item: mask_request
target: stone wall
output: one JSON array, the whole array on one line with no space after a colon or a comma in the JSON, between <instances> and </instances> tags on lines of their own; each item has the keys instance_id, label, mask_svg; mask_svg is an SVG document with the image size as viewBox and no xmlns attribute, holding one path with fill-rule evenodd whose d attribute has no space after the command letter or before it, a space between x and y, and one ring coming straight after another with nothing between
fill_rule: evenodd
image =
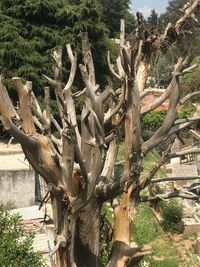
<instances>
[{"instance_id":1,"label":"stone wall","mask_svg":"<svg viewBox=\"0 0 200 267\"><path fill-rule=\"evenodd\" d=\"M33 170L28 169L26 170L0 170L0 203L7 206L10 206L18 208L21 207L25 207L36 204L35 203L35 171Z\"/></svg>"}]
</instances>

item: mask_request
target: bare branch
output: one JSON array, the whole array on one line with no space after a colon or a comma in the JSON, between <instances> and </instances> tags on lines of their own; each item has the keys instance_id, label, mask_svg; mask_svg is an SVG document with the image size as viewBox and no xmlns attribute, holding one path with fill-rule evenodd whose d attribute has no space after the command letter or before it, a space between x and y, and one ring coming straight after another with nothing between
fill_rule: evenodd
<instances>
[{"instance_id":1,"label":"bare branch","mask_svg":"<svg viewBox=\"0 0 200 267\"><path fill-rule=\"evenodd\" d=\"M164 152L162 156L159 160L159 161L155 163L155 164L151 169L146 177L147 178L145 178L140 182L141 186L141 189L143 189L150 184L153 178L158 171L161 167L162 166L163 166L165 162L169 159L168 154L170 151L173 144L173 140L171 143ZM174 138L175 140L175 137Z\"/></svg>"},{"instance_id":2,"label":"bare branch","mask_svg":"<svg viewBox=\"0 0 200 267\"><path fill-rule=\"evenodd\" d=\"M173 158L178 157L185 155L192 154L200 154L200 148L196 147L192 147L194 148L184 149L175 153L172 153L168 155L169 158Z\"/></svg>"},{"instance_id":3,"label":"bare branch","mask_svg":"<svg viewBox=\"0 0 200 267\"><path fill-rule=\"evenodd\" d=\"M194 122L198 120L200 120L200 116L195 116L191 117L188 117L184 119L179 119L175 121L174 122L174 127L176 125L183 124L187 122Z\"/></svg>"},{"instance_id":4,"label":"bare branch","mask_svg":"<svg viewBox=\"0 0 200 267\"><path fill-rule=\"evenodd\" d=\"M68 81L63 91L64 101L64 105L65 105L68 118L67 118L75 128L75 132L77 141L79 147L81 147L81 138L77 123L75 107L74 102L72 97L71 88L75 77L77 66L77 55L74 56L70 44L67 44L66 48L67 48L68 57L69 57L71 64L71 69Z\"/></svg>"},{"instance_id":5,"label":"bare branch","mask_svg":"<svg viewBox=\"0 0 200 267\"><path fill-rule=\"evenodd\" d=\"M15 139L18 142L22 145L24 145L29 148L33 149L36 144L37 146L37 139L32 136L30 136L27 134L26 134L12 123L12 121L8 118L1 116L1 120L4 126L5 130L9 132Z\"/></svg>"},{"instance_id":6,"label":"bare branch","mask_svg":"<svg viewBox=\"0 0 200 267\"><path fill-rule=\"evenodd\" d=\"M108 99L113 93L113 89L109 83L108 87L107 85L105 89L100 95L99 97L98 95L98 99L102 104L105 103L106 99L107 101Z\"/></svg>"},{"instance_id":7,"label":"bare branch","mask_svg":"<svg viewBox=\"0 0 200 267\"><path fill-rule=\"evenodd\" d=\"M36 116L33 116L33 120L36 126L42 131L44 131L44 128Z\"/></svg>"},{"instance_id":8,"label":"bare branch","mask_svg":"<svg viewBox=\"0 0 200 267\"><path fill-rule=\"evenodd\" d=\"M42 111L35 95L32 91L31 93L31 101L32 99L31 107L33 112L37 117L42 125L42 129L41 126L40 128L37 121L36 125L42 130L44 130L44 129L48 131L49 127L49 123L44 115ZM36 122L35 118L34 117L34 122Z\"/></svg>"},{"instance_id":9,"label":"bare branch","mask_svg":"<svg viewBox=\"0 0 200 267\"><path fill-rule=\"evenodd\" d=\"M123 83L122 87L122 91L120 97L119 103L111 110L110 110L105 114L104 119L104 123L106 123L110 119L119 111L123 104L125 99L126 89L125 85Z\"/></svg>"},{"instance_id":10,"label":"bare branch","mask_svg":"<svg viewBox=\"0 0 200 267\"><path fill-rule=\"evenodd\" d=\"M142 107L141 112L142 115L146 114L146 113L151 111L155 109L161 105L170 95L170 94L173 89L174 84L172 80L172 82L170 84L160 97L155 100L151 105L146 107L147 106Z\"/></svg>"},{"instance_id":11,"label":"bare branch","mask_svg":"<svg viewBox=\"0 0 200 267\"><path fill-rule=\"evenodd\" d=\"M22 119L23 124L22 126L24 131L29 134L30 133L35 133L36 131L34 124L32 115L30 107L30 96L32 88L32 82L28 81L24 85L19 77L15 77L14 76L13 81L16 87L18 93L20 105L20 116Z\"/></svg>"},{"instance_id":12,"label":"bare branch","mask_svg":"<svg viewBox=\"0 0 200 267\"><path fill-rule=\"evenodd\" d=\"M98 130L103 142L104 145L105 143L105 136L104 131L99 120L97 115L94 111L93 109L89 108L89 111L93 114L96 125Z\"/></svg>"},{"instance_id":13,"label":"bare branch","mask_svg":"<svg viewBox=\"0 0 200 267\"><path fill-rule=\"evenodd\" d=\"M181 74L180 72L180 75L184 75L190 73L192 73L192 70L195 68L200 67L196 64L193 64L193 65L183 70Z\"/></svg>"},{"instance_id":14,"label":"bare branch","mask_svg":"<svg viewBox=\"0 0 200 267\"><path fill-rule=\"evenodd\" d=\"M166 28L164 33L158 38L157 38L153 44L153 47L155 50L160 49L167 47L176 41L178 36L181 34L181 30L183 26L188 20L195 12L198 8L200 1L200 0L195 0L193 1L183 9L183 14L177 21L174 26L172 23L169 23Z\"/></svg>"},{"instance_id":15,"label":"bare branch","mask_svg":"<svg viewBox=\"0 0 200 267\"><path fill-rule=\"evenodd\" d=\"M45 111L46 109L46 113L47 129L46 129L50 134L51 128L51 114L50 99L50 89L49 87L45 87L44 89L45 95L45 103L46 107Z\"/></svg>"},{"instance_id":16,"label":"bare branch","mask_svg":"<svg viewBox=\"0 0 200 267\"><path fill-rule=\"evenodd\" d=\"M140 93L140 98L141 100L146 96L150 94L157 93L161 94L167 90L166 88L166 90L164 89L150 88L148 88L146 89Z\"/></svg>"},{"instance_id":17,"label":"bare branch","mask_svg":"<svg viewBox=\"0 0 200 267\"><path fill-rule=\"evenodd\" d=\"M96 94L95 96L96 85L94 85L90 82L90 78L87 72L87 71L86 67L81 64L80 63L79 67L81 71L84 82L86 86L87 91L90 97L92 102L93 108L96 106Z\"/></svg>"},{"instance_id":18,"label":"bare branch","mask_svg":"<svg viewBox=\"0 0 200 267\"><path fill-rule=\"evenodd\" d=\"M11 119L15 117L15 118L19 119L19 116L15 110L13 105L9 96L6 88L3 83L3 78L4 77L0 76L0 115L1 115L7 118Z\"/></svg>"},{"instance_id":19,"label":"bare branch","mask_svg":"<svg viewBox=\"0 0 200 267\"><path fill-rule=\"evenodd\" d=\"M111 72L116 78L120 80L121 79L120 75L117 74L114 69L113 65L111 64L110 57L110 53L108 50L107 59L108 65Z\"/></svg>"},{"instance_id":20,"label":"bare branch","mask_svg":"<svg viewBox=\"0 0 200 267\"><path fill-rule=\"evenodd\" d=\"M180 124L178 124L172 127L167 135L165 139L166 139L173 134L179 132L183 129L184 129L189 126L194 122L192 120L191 122L187 122Z\"/></svg>"},{"instance_id":21,"label":"bare branch","mask_svg":"<svg viewBox=\"0 0 200 267\"><path fill-rule=\"evenodd\" d=\"M123 68L122 64L121 57L118 57L116 61L118 69L119 74L121 78L121 79L126 77L126 74Z\"/></svg>"},{"instance_id":22,"label":"bare branch","mask_svg":"<svg viewBox=\"0 0 200 267\"><path fill-rule=\"evenodd\" d=\"M115 164L116 158L117 158L118 148L118 144L116 138L110 142L108 151L107 152L105 161L103 169L100 176L105 177L109 181L111 179Z\"/></svg>"},{"instance_id":23,"label":"bare branch","mask_svg":"<svg viewBox=\"0 0 200 267\"><path fill-rule=\"evenodd\" d=\"M52 115L51 116L51 121L60 134L62 133L62 129L58 123Z\"/></svg>"},{"instance_id":24,"label":"bare branch","mask_svg":"<svg viewBox=\"0 0 200 267\"><path fill-rule=\"evenodd\" d=\"M181 72L185 67L188 62L188 58L183 59L179 58L178 62L175 68L172 79L171 85L170 99L169 108L164 121L161 127L157 130L153 136L142 145L142 151L144 154L146 153L159 144L168 134L168 133L174 122L176 113L176 108L177 108L180 96L180 83L179 78L176 74Z\"/></svg>"},{"instance_id":25,"label":"bare branch","mask_svg":"<svg viewBox=\"0 0 200 267\"><path fill-rule=\"evenodd\" d=\"M132 247L132 246L125 243L124 241L116 240L113 245L112 252L111 250L110 260L107 266L108 267L112 267L117 266L116 264L117 263L123 263L119 265L118 266L124 266L124 261L128 262L133 266L135 265L134 262L136 258L141 258L145 255L148 255L152 253L152 249L151 246L137 247Z\"/></svg>"},{"instance_id":26,"label":"bare branch","mask_svg":"<svg viewBox=\"0 0 200 267\"><path fill-rule=\"evenodd\" d=\"M85 87L82 91L79 91L73 94L74 97L79 97L83 95L84 93L85 95L86 89Z\"/></svg>"},{"instance_id":27,"label":"bare branch","mask_svg":"<svg viewBox=\"0 0 200 267\"><path fill-rule=\"evenodd\" d=\"M62 134L62 143L63 141L62 150L62 182L61 180L62 187L64 191L68 197L74 197L73 186L72 176L74 163L74 155L75 157L74 150L74 144L72 136L72 132L69 128L65 128Z\"/></svg>"},{"instance_id":28,"label":"bare branch","mask_svg":"<svg viewBox=\"0 0 200 267\"><path fill-rule=\"evenodd\" d=\"M200 196L194 194L189 192L179 190L175 190L175 191L169 193L161 194L156 195L151 197L150 195L149 197L147 196L141 197L141 201L143 202L152 201L158 199L162 200L164 199L177 198L181 198L195 200L199 200L200 198Z\"/></svg>"},{"instance_id":29,"label":"bare branch","mask_svg":"<svg viewBox=\"0 0 200 267\"><path fill-rule=\"evenodd\" d=\"M177 181L187 181L196 180L200 180L200 176L194 176L188 177L190 176L184 177L186 176L182 176L178 177L167 177L152 179L151 182L152 183L168 182Z\"/></svg>"},{"instance_id":30,"label":"bare branch","mask_svg":"<svg viewBox=\"0 0 200 267\"><path fill-rule=\"evenodd\" d=\"M103 177L99 177L102 179L95 188L95 194L96 198L100 200L101 201L106 201L112 199L116 197L120 194L127 190L126 184L125 182L115 181L117 182L106 183L103 181Z\"/></svg>"},{"instance_id":31,"label":"bare branch","mask_svg":"<svg viewBox=\"0 0 200 267\"><path fill-rule=\"evenodd\" d=\"M190 2L189 5L185 5L183 9L183 16L176 22L175 27L176 30L179 35L180 33L180 31L182 27L190 17L194 14L198 7L200 3L200 0L194 0Z\"/></svg>"},{"instance_id":32,"label":"bare branch","mask_svg":"<svg viewBox=\"0 0 200 267\"><path fill-rule=\"evenodd\" d=\"M84 65L88 67L89 79L89 80L94 87L96 83L95 76L95 72L94 65L91 52L90 46L88 38L88 34L85 32L81 32L80 35L82 42L82 49L83 55Z\"/></svg>"},{"instance_id":33,"label":"bare branch","mask_svg":"<svg viewBox=\"0 0 200 267\"><path fill-rule=\"evenodd\" d=\"M155 109L161 105L169 96L171 92L173 89L173 82L170 83L170 84L160 97L155 100L150 106L144 107L142 108L141 113L143 115ZM181 76L189 72L193 69L197 67L197 64L194 65L188 68L183 70L182 72L178 73L176 73L176 76ZM144 93L140 94L142 95L142 96L146 94ZM148 90L146 90L143 92L147 91L148 93ZM155 93L155 88L154 91ZM180 105L180 100L179 103Z\"/></svg>"},{"instance_id":34,"label":"bare branch","mask_svg":"<svg viewBox=\"0 0 200 267\"><path fill-rule=\"evenodd\" d=\"M64 101L62 93L62 49L60 49L58 48L57 50L53 52L52 57L54 58L55 64L53 70L54 68L54 79L52 79L44 75L42 76L44 77L49 81L51 85L53 85L57 103L60 116L62 123L63 128L67 127L66 126L65 118L64 113L63 106Z\"/></svg>"},{"instance_id":35,"label":"bare branch","mask_svg":"<svg viewBox=\"0 0 200 267\"><path fill-rule=\"evenodd\" d=\"M75 77L77 65L77 55L74 56L72 51L71 46L72 45L68 44L66 46L69 59L70 59L71 65L71 69L69 78L67 83L63 91L64 92L70 89L71 88Z\"/></svg>"},{"instance_id":36,"label":"bare branch","mask_svg":"<svg viewBox=\"0 0 200 267\"><path fill-rule=\"evenodd\" d=\"M41 75L52 85L55 86L56 85L56 81L52 79L45 75Z\"/></svg>"},{"instance_id":37,"label":"bare branch","mask_svg":"<svg viewBox=\"0 0 200 267\"><path fill-rule=\"evenodd\" d=\"M50 258L51 257L57 252L60 247L60 246L64 248L65 247L67 246L66 238L62 235L61 235L57 237L57 241L55 246L51 252L49 254Z\"/></svg>"},{"instance_id":38,"label":"bare branch","mask_svg":"<svg viewBox=\"0 0 200 267\"><path fill-rule=\"evenodd\" d=\"M179 102L180 105L184 105L183 104L194 96L196 96L200 95L200 91L196 91L198 92L194 92L189 94L182 98Z\"/></svg>"},{"instance_id":39,"label":"bare branch","mask_svg":"<svg viewBox=\"0 0 200 267\"><path fill-rule=\"evenodd\" d=\"M120 21L120 46L123 47L125 43L125 22L122 18Z\"/></svg>"},{"instance_id":40,"label":"bare branch","mask_svg":"<svg viewBox=\"0 0 200 267\"><path fill-rule=\"evenodd\" d=\"M139 248L138 252L134 253L134 254L131 259L130 262L134 264L135 258L137 263L138 261L138 259L144 257L145 255L149 255L152 254L152 247L150 246L144 246L140 248Z\"/></svg>"}]
</instances>

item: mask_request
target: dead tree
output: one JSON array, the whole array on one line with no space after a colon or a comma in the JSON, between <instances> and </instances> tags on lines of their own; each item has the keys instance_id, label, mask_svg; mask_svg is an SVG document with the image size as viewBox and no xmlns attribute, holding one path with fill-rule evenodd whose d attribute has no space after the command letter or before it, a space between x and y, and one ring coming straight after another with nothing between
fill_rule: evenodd
<instances>
[{"instance_id":1,"label":"dead tree","mask_svg":"<svg viewBox=\"0 0 200 267\"><path fill-rule=\"evenodd\" d=\"M46 108L42 110L32 90L32 83L28 81L24 83L18 76L13 78L19 99L18 109L15 109L10 99L2 77L0 81L0 110L1 120L5 128L21 145L26 157L32 166L46 181L51 199L55 228L55 247L50 255L56 254L56 267L63 267L102 266L99 255L100 233L100 215L102 204L106 201L112 201L114 216L114 230L113 245L107 265L109 267L120 267L127 266L128 262L149 252L146 248L132 247L131 242L131 226L138 206L141 201L152 201L152 196L141 197L140 192L151 184L156 182L153 178L155 174L168 158L179 156L175 152L172 156L167 149L161 159L152 168L148 176L144 179L140 179L144 156L161 142L168 139L200 118L196 116L183 120L176 120L176 108L194 95L190 94L181 100L181 77L197 66L188 67L189 61L188 57L179 59L172 74L171 82L163 95L148 107L141 106L143 97L151 91L144 88L150 69L150 63L153 56L158 50L162 50L171 45L181 33L181 29L185 22L193 16L199 6L200 0L193 0L183 11L183 15L174 25L169 24L162 35L150 33L145 29L142 15L137 13L138 21L137 41L133 46L125 38L125 28L123 20L121 26L119 54L115 67L111 63L110 55L108 53L108 63L112 74L119 82L119 87L115 91L111 83L103 89L96 83L94 66L88 38L86 33L81 33L83 63L79 65L85 87L81 92L73 95L71 89L77 69L77 57L73 53L69 43L66 47L71 64L71 69L67 84L64 88L61 80L62 74L62 50L57 50L52 54L55 62L54 71L54 78L46 77L50 84L54 88L60 119L59 123L51 114L49 86L44 91ZM164 123L157 130L149 140L143 142L141 138L141 116L157 107L169 98L169 106ZM118 152L119 132L124 128L125 136L124 170L119 180L114 179L113 172ZM78 126L74 98L84 95L80 126ZM154 198L183 197L194 199L199 199L192 192L179 192L170 195L154 196ZM54 137L51 128L56 128L61 138ZM197 153L195 149L186 153ZM122 198L116 198L119 194Z\"/></svg>"}]
</instances>

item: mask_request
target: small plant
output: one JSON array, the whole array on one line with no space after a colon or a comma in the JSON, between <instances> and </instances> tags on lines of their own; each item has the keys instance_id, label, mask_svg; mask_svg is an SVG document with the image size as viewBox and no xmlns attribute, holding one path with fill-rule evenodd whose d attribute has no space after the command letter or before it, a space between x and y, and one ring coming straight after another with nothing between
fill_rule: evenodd
<instances>
[{"instance_id":1,"label":"small plant","mask_svg":"<svg viewBox=\"0 0 200 267\"><path fill-rule=\"evenodd\" d=\"M158 208L163 218L163 220L162 224L165 230L169 231L173 233L182 233L184 228L183 229L182 217L183 213L181 204L176 200L175 199L171 199L171 200L164 202L166 201L163 201L158 204Z\"/></svg>"},{"instance_id":2,"label":"small plant","mask_svg":"<svg viewBox=\"0 0 200 267\"><path fill-rule=\"evenodd\" d=\"M41 253L33 251L32 242L33 244L33 236L25 232L24 225L21 224L21 218L17 215L10 215L9 211L0 205L0 257L1 267L44 267L44 265Z\"/></svg>"}]
</instances>

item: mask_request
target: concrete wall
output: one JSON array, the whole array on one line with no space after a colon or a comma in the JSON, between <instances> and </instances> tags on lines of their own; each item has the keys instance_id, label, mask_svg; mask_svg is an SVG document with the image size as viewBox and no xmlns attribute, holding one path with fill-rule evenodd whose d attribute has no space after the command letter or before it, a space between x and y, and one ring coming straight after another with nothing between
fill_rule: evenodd
<instances>
[{"instance_id":1,"label":"concrete wall","mask_svg":"<svg viewBox=\"0 0 200 267\"><path fill-rule=\"evenodd\" d=\"M183 226L185 227L184 230L183 234L186 235L190 235L198 233L200 233L200 223L195 223L191 224L187 224Z\"/></svg>"},{"instance_id":2,"label":"concrete wall","mask_svg":"<svg viewBox=\"0 0 200 267\"><path fill-rule=\"evenodd\" d=\"M36 204L35 203L35 171L33 170L0 170L0 202L1 204L9 206L9 205L13 206L17 208L21 207L25 207Z\"/></svg>"}]
</instances>

